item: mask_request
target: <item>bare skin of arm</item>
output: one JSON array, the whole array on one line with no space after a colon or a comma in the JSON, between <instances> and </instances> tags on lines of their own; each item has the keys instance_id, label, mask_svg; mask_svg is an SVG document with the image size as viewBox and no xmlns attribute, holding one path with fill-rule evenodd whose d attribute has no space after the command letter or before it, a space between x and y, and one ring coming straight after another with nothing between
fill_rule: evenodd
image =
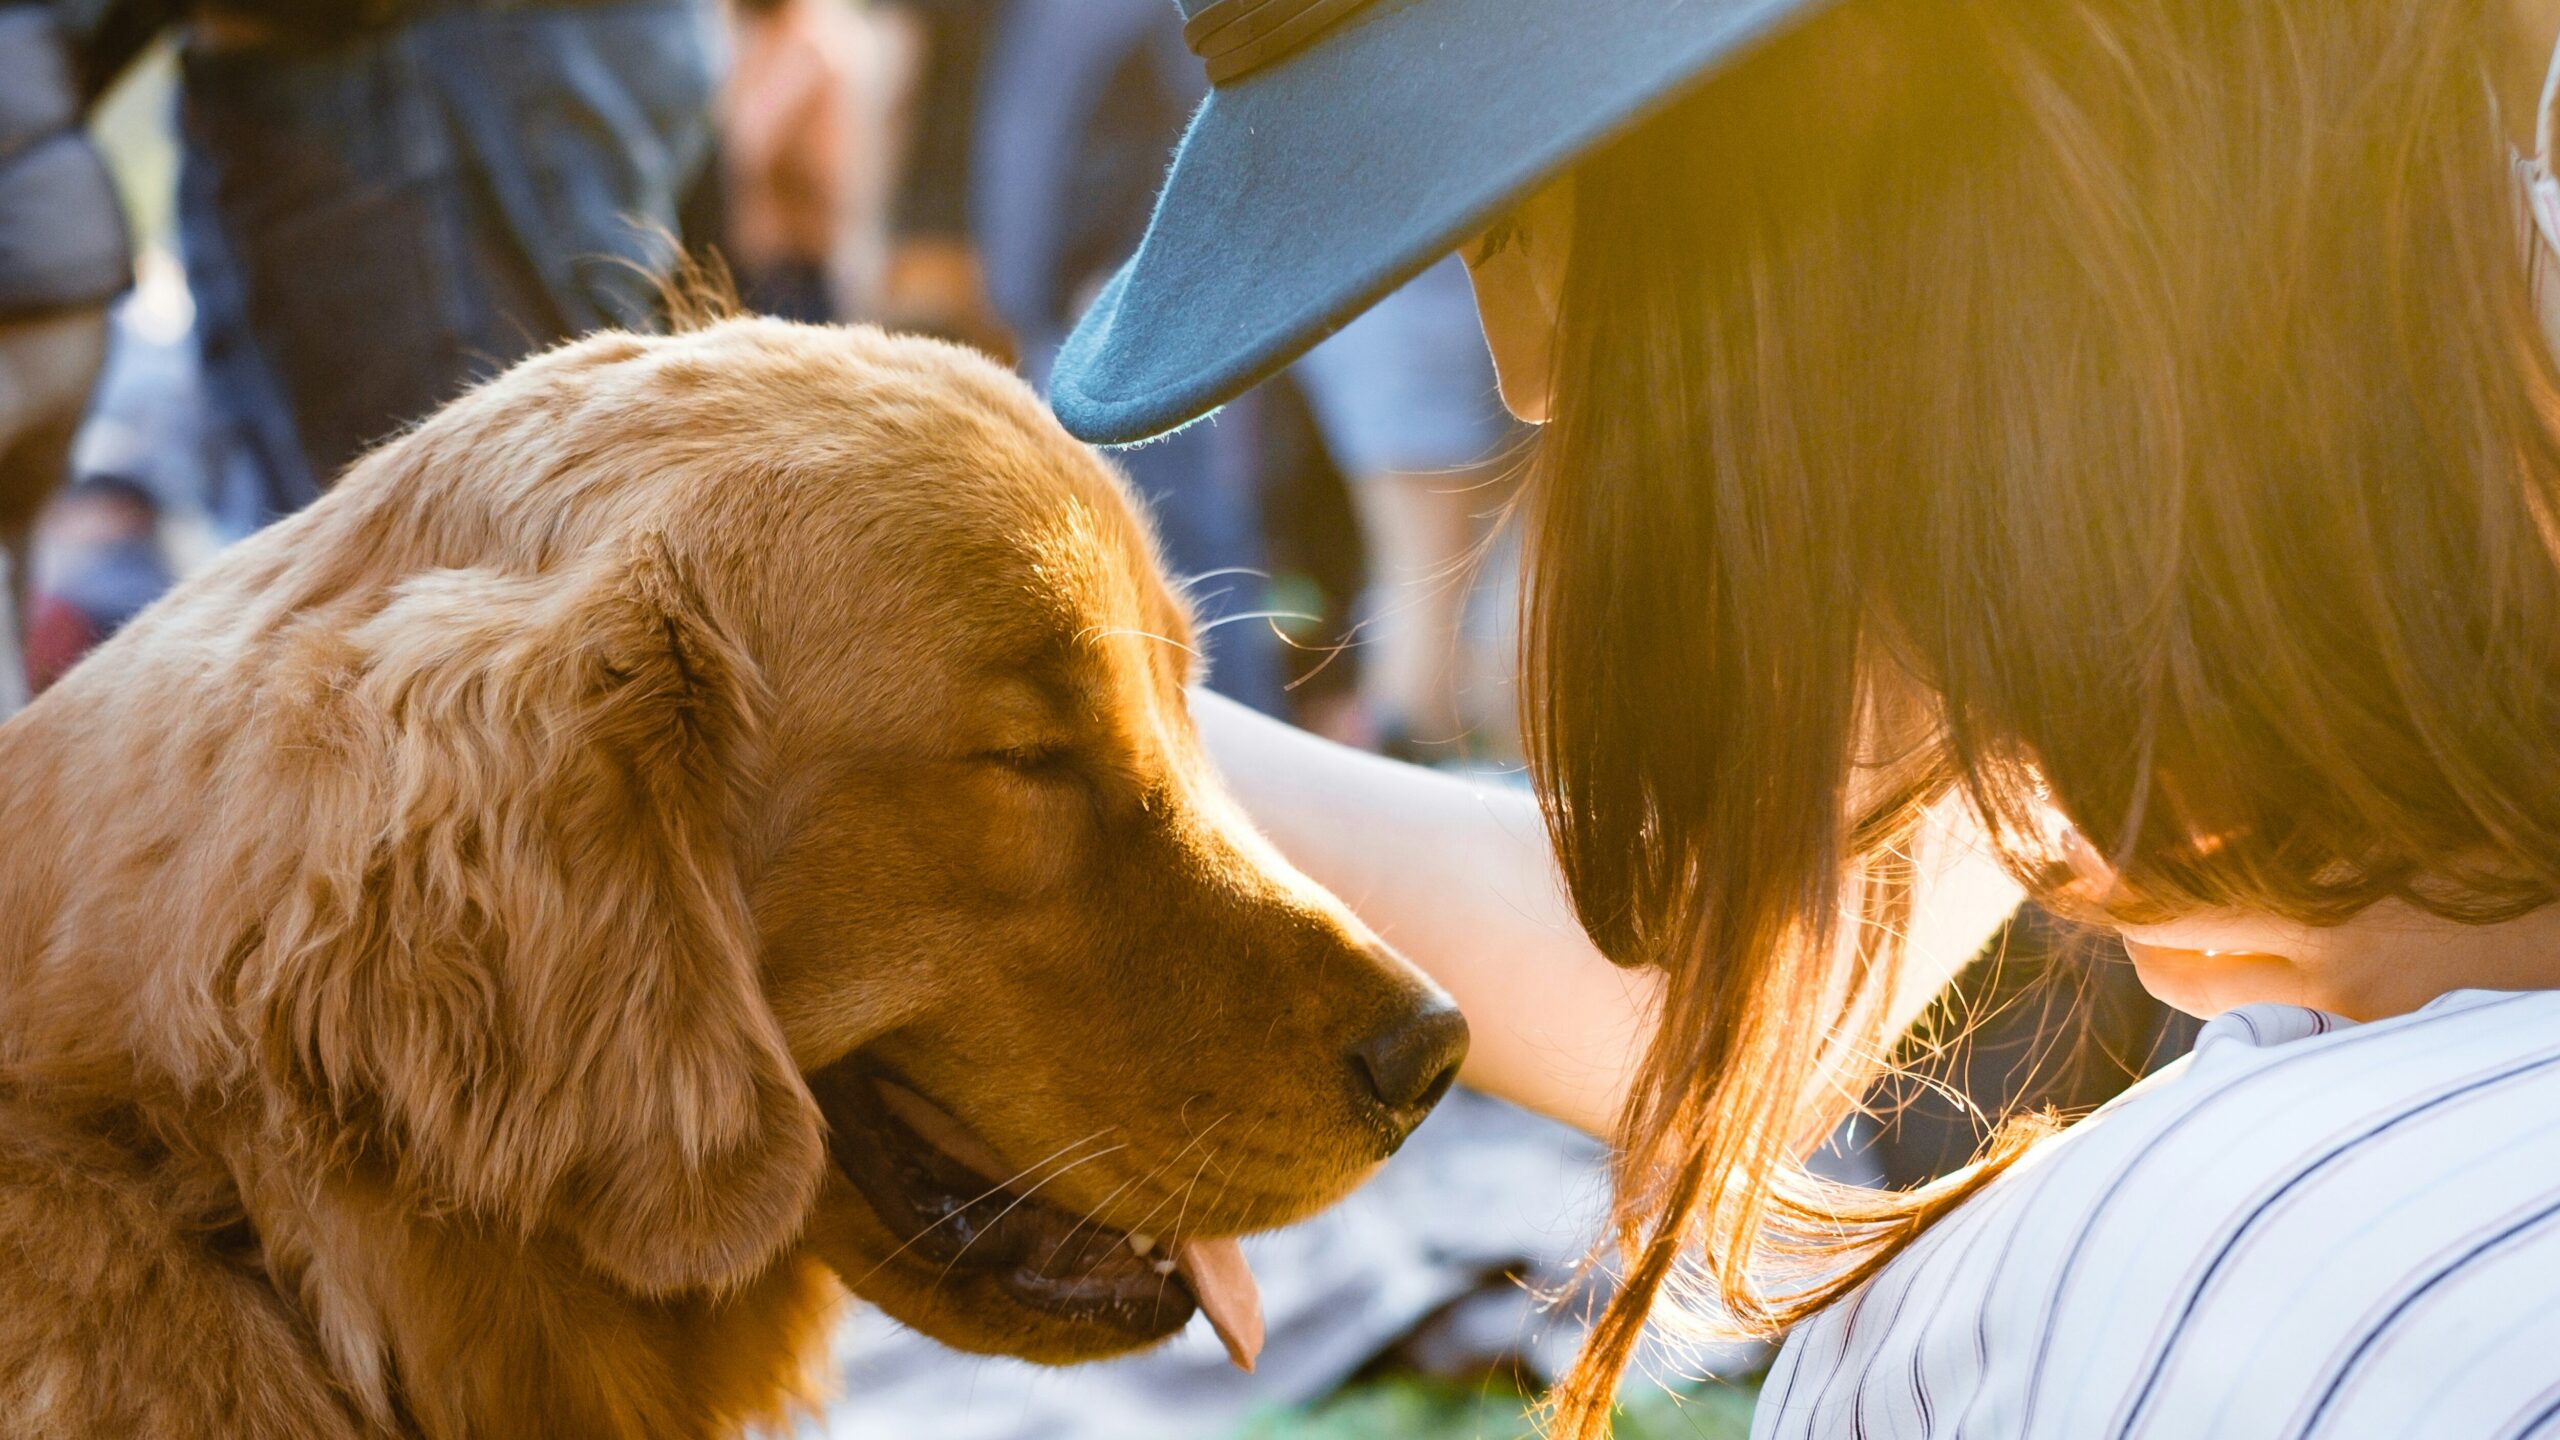
<instances>
[{"instance_id":1,"label":"bare skin of arm","mask_svg":"<svg viewBox=\"0 0 2560 1440\"><path fill-rule=\"evenodd\" d=\"M1600 1134L1607 1132L1649 1029L1658 976L1619 970L1586 939L1562 893L1537 805L1525 790L1476 783L1337 746L1207 692L1195 692L1194 709L1203 739L1247 813L1291 862L1344 899L1379 934L1447 988L1469 1018L1474 1037L1462 1079L1471 1086Z\"/></svg>"}]
</instances>

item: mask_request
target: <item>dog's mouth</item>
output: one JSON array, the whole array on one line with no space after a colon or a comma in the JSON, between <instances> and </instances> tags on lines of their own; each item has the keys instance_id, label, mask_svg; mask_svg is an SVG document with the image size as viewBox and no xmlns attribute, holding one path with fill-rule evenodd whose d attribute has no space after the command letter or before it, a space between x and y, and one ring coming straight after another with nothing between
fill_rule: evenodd
<instances>
[{"instance_id":1,"label":"dog's mouth","mask_svg":"<svg viewBox=\"0 0 2560 1440\"><path fill-rule=\"evenodd\" d=\"M1114 1329L1143 1341L1177 1332L1196 1313L1206 1315L1237 1367L1251 1371L1264 1341L1259 1289L1235 1238L1162 1238L1109 1227L1041 1197L1038 1190L1075 1158L1074 1150L1027 1170L1010 1163L950 1114L895 1078L864 1069L837 1077L816 1091L830 1128L833 1160L892 1234L902 1253L952 1273L966 1272L990 1278L1021 1304L1050 1316Z\"/></svg>"}]
</instances>

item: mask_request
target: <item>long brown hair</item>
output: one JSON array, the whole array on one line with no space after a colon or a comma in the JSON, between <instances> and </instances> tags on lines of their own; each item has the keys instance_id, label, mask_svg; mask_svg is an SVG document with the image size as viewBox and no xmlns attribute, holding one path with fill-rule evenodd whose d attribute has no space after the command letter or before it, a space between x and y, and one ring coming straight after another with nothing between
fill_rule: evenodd
<instances>
[{"instance_id":1,"label":"long brown hair","mask_svg":"<svg viewBox=\"0 0 2560 1440\"><path fill-rule=\"evenodd\" d=\"M1613 959L1668 972L1661 1024L1623 1116L1615 1218L1626 1281L1557 1402L1562 1434L1604 1433L1611 1392L1658 1297L1689 1289L1723 1325L1769 1331L1843 1294L2003 1165L2014 1144L1940 1187L1888 1196L1822 1186L1795 1163L1878 1068L1912 836L1932 803L1969 805L2019 878L2056 901L2055 812L2112 859L2146 918L2210 904L2332 923L2390 896L2466 922L2507 918L2560 896L2560 388L2536 328L2504 144L2484 75L2503 31L2487 0L1850 0L1584 162L1558 341L1555 414L1535 469L1527 634L1532 762L1580 917Z\"/></svg>"}]
</instances>

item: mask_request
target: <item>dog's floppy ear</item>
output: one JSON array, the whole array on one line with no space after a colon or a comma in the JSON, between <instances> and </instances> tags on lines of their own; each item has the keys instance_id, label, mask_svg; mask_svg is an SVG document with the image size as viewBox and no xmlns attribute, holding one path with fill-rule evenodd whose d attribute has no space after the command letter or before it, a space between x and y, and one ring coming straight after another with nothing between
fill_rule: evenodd
<instances>
[{"instance_id":1,"label":"dog's floppy ear","mask_svg":"<svg viewBox=\"0 0 2560 1440\"><path fill-rule=\"evenodd\" d=\"M824 1154L818 1117L759 986L757 947L733 853L741 776L754 765L760 700L753 666L709 618L661 540L651 535L557 577L446 570L409 581L341 647L322 749L340 757L323 786L353 803L313 803L315 834L297 898L270 928L262 1013L271 1071L342 1138L387 1161L423 1203L572 1239L595 1268L646 1294L744 1280L793 1238L815 1189Z\"/></svg>"}]
</instances>

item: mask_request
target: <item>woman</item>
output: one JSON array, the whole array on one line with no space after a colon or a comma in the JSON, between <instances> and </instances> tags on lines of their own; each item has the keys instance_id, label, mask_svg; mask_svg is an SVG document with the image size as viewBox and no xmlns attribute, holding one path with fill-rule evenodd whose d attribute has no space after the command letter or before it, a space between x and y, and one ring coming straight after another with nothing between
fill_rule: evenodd
<instances>
[{"instance_id":1,"label":"woman","mask_svg":"<svg viewBox=\"0 0 2560 1440\"><path fill-rule=\"evenodd\" d=\"M1763 1435L2528 1435L2560 1419L2560 797L2560 376L2538 329L2512 145L2528 146L2557 14L2488 0L1544 0L1184 0L1192 38L1215 82L1147 241L1068 346L1055 389L1071 428L1117 443L1189 420L1450 244L1464 242L1507 399L1546 428L1533 477L1526 719L1556 870L1592 948L1533 918L1551 871L1527 816L1209 709L1203 723L1239 791L1280 844L1448 983L1476 1023L1475 1082L1616 1132L1625 1286L1558 1401L1564 1434L1594 1435L1644 1316L1666 1293L1744 1328L1795 1327L1761 1406ZM2212 1021L2191 1060L2048 1143L2015 1131L1972 1171L1908 1196L1825 1188L1798 1168L2004 896L1968 851L2049 906L2122 932L2153 993Z\"/></svg>"}]
</instances>

